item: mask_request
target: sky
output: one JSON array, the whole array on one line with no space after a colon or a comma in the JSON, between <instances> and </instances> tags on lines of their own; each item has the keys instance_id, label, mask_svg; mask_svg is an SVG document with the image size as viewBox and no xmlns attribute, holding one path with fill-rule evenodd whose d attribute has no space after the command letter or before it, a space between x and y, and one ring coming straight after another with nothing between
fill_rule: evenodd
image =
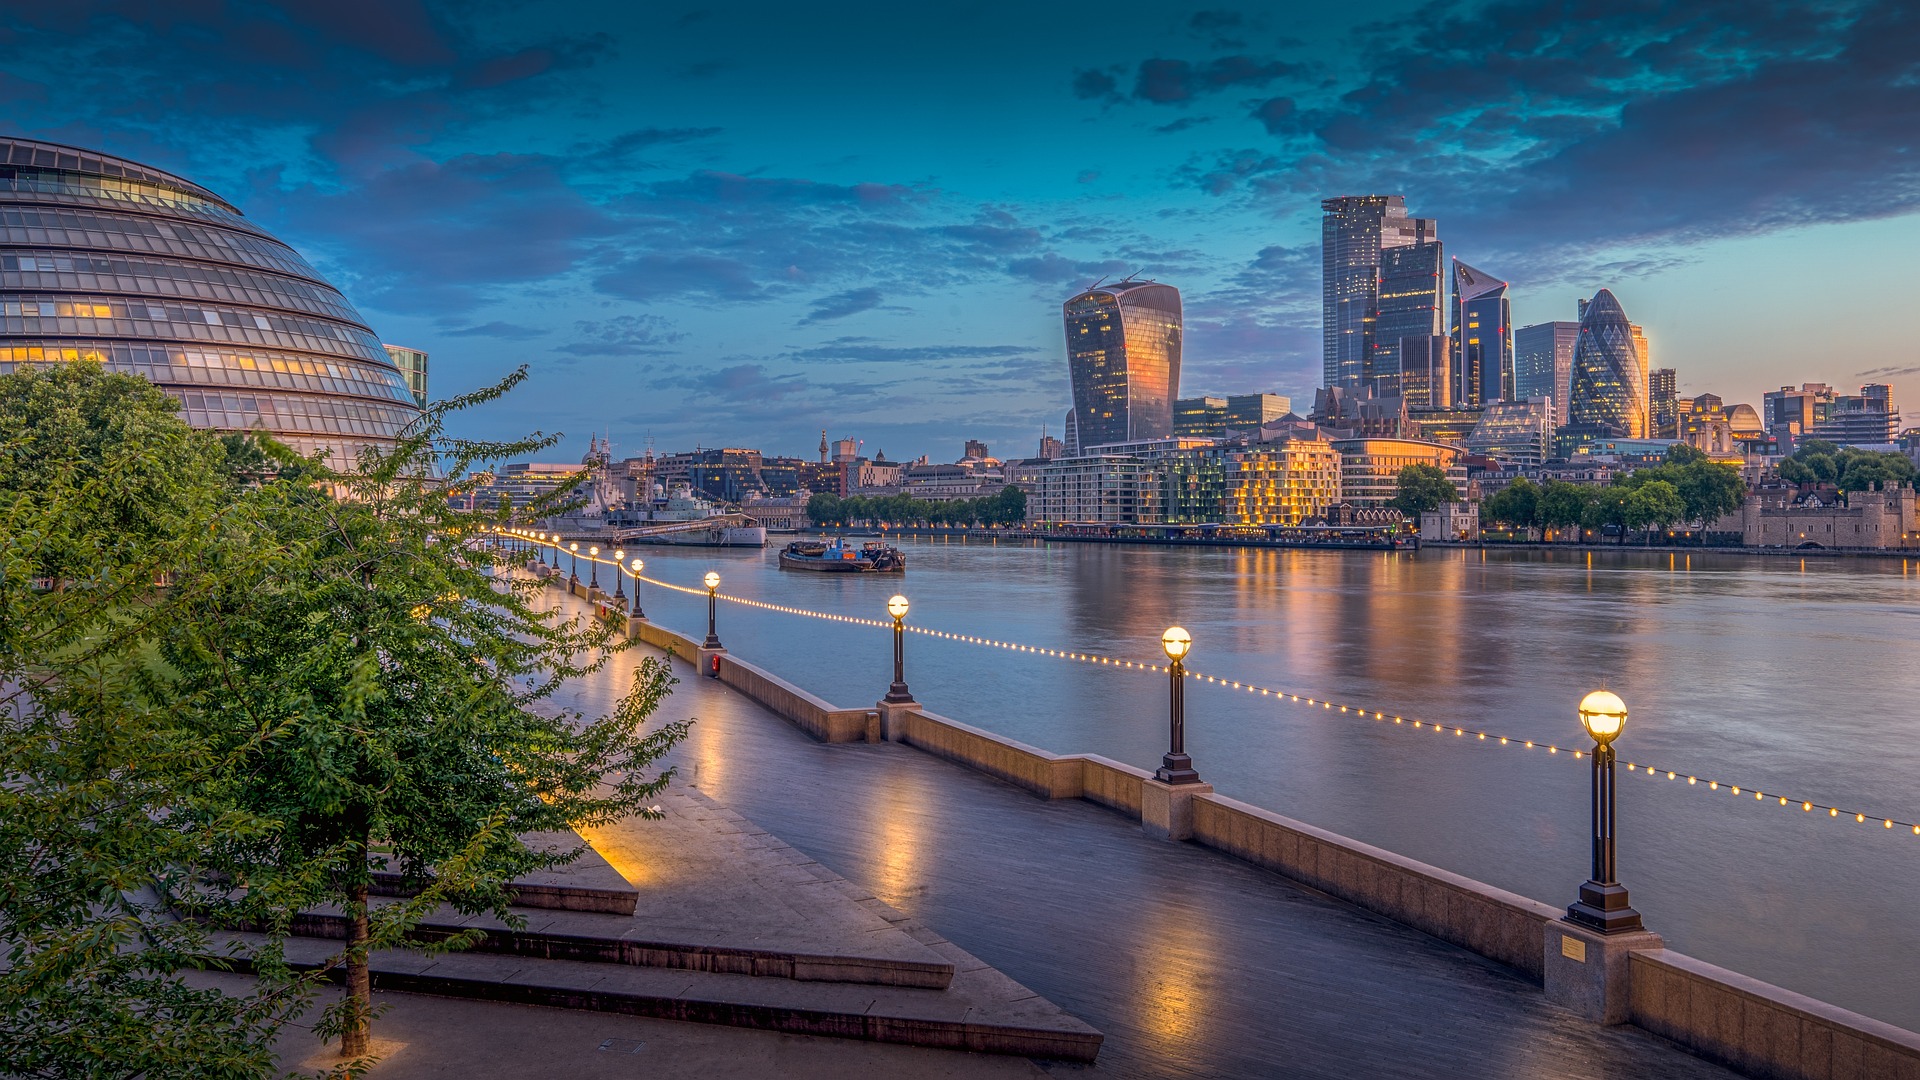
<instances>
[{"instance_id":1,"label":"sky","mask_svg":"<svg viewBox=\"0 0 1920 1080\"><path fill-rule=\"evenodd\" d=\"M1070 404L1059 303L1098 277L1140 274L1181 288L1187 328L1182 395L1276 391L1308 406L1321 369L1319 199L1393 192L1437 226L1450 255L1510 281L1516 324L1576 318L1576 300L1609 287L1652 340L1654 367L1676 367L1681 391L1749 402L1785 383L1889 381L1910 409L1920 408L1920 336L1910 331L1920 204L1920 12L1909 2L1768 3L1761 0L1289 4L774 4L161 0L0 1L0 130L112 152L183 175L219 192L313 261L387 341L428 350L436 398L488 386L524 364L530 376L512 395L456 416L454 430L478 438L564 434L550 459L578 459L590 433L608 433L618 454L734 445L812 456L822 429L898 459L956 460L969 437L1008 457L1031 455Z\"/></svg>"}]
</instances>

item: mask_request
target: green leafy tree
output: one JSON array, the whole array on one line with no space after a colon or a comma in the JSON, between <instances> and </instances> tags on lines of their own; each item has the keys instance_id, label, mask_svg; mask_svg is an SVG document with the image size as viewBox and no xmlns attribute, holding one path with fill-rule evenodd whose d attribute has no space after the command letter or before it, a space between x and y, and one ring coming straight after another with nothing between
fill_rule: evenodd
<instances>
[{"instance_id":1,"label":"green leafy tree","mask_svg":"<svg viewBox=\"0 0 1920 1080\"><path fill-rule=\"evenodd\" d=\"M1664 464L1678 466L1684 466L1699 462L1704 462L1709 460L1705 452L1695 447L1685 443L1676 443L1668 447L1664 457Z\"/></svg>"},{"instance_id":2,"label":"green leafy tree","mask_svg":"<svg viewBox=\"0 0 1920 1080\"><path fill-rule=\"evenodd\" d=\"M807 505L807 513L810 520L817 525L822 525L843 520L844 515L841 497L834 494L822 492L813 494L809 499Z\"/></svg>"},{"instance_id":3,"label":"green leafy tree","mask_svg":"<svg viewBox=\"0 0 1920 1080\"><path fill-rule=\"evenodd\" d=\"M1417 521L1419 514L1436 510L1444 503L1455 501L1459 498L1457 490L1444 471L1436 466L1420 463L1406 465L1397 476L1397 494L1388 502L1388 506Z\"/></svg>"},{"instance_id":4,"label":"green leafy tree","mask_svg":"<svg viewBox=\"0 0 1920 1080\"><path fill-rule=\"evenodd\" d=\"M1541 488L1522 476L1483 501L1482 517L1520 529L1530 529L1539 524L1541 519Z\"/></svg>"},{"instance_id":5,"label":"green leafy tree","mask_svg":"<svg viewBox=\"0 0 1920 1080\"><path fill-rule=\"evenodd\" d=\"M1581 485L1550 479L1542 487L1538 503L1539 518L1544 527L1576 531L1586 520L1594 489ZM1570 539L1580 539L1577 532Z\"/></svg>"},{"instance_id":6,"label":"green leafy tree","mask_svg":"<svg viewBox=\"0 0 1920 1080\"><path fill-rule=\"evenodd\" d=\"M1629 511L1628 506L1632 491L1631 487L1621 482L1610 485L1592 489L1582 519L1582 526L1596 530L1615 529L1618 533L1620 543L1624 543Z\"/></svg>"},{"instance_id":7,"label":"green leafy tree","mask_svg":"<svg viewBox=\"0 0 1920 1080\"><path fill-rule=\"evenodd\" d=\"M272 481L250 489L242 505L251 536L225 549L210 572L216 583L161 648L187 708L214 720L219 752L239 755L242 766L223 777L222 803L275 824L246 854L279 874L322 867L307 898L343 909L349 930L337 963L344 971L348 995L319 1025L351 1059L366 1055L371 1014L369 952L408 944L407 932L439 903L512 920L510 881L578 854L527 845L522 835L592 826L649 811L671 774L648 769L685 731L684 723L648 724L672 681L667 664L651 658L638 664L632 689L607 716L592 719L542 706L563 680L597 670L625 647L605 623L553 617L530 604L532 583L505 574L511 559L482 541L493 509L457 510L484 475L478 463L529 457L552 439L482 444L447 437L442 424L450 412L497 398L523 377L523 372L486 391L432 406L393 452L366 451L354 468L319 473L332 496L316 500L313 484ZM416 893L408 902L374 906L369 900L375 872L399 873ZM467 945L468 935L435 947Z\"/></svg>"},{"instance_id":8,"label":"green leafy tree","mask_svg":"<svg viewBox=\"0 0 1920 1080\"><path fill-rule=\"evenodd\" d=\"M1666 480L1654 480L1633 487L1628 490L1621 512L1622 524L1627 528L1647 530L1649 545L1655 532L1683 520L1686 516L1687 508L1678 490Z\"/></svg>"}]
</instances>

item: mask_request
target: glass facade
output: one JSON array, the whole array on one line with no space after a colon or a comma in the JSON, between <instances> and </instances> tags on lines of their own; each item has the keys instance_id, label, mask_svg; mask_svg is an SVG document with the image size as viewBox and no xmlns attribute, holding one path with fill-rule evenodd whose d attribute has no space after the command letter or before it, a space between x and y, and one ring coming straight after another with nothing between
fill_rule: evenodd
<instances>
[{"instance_id":1,"label":"glass facade","mask_svg":"<svg viewBox=\"0 0 1920 1080\"><path fill-rule=\"evenodd\" d=\"M383 346L389 357L404 376L406 383L416 402L422 409L429 401L427 384L428 368L428 354L424 351L388 344Z\"/></svg>"},{"instance_id":2,"label":"glass facade","mask_svg":"<svg viewBox=\"0 0 1920 1080\"><path fill-rule=\"evenodd\" d=\"M422 399L351 305L297 253L246 219L237 208L199 185L138 164L56 144L0 137L0 372L19 365L90 360L149 379L180 402L187 423L222 430L264 430L304 453L326 448L336 464L348 464L362 446L389 446L416 416ZM424 393L424 353L419 389Z\"/></svg>"},{"instance_id":3,"label":"glass facade","mask_svg":"<svg viewBox=\"0 0 1920 1080\"><path fill-rule=\"evenodd\" d=\"M1515 356L1513 397L1519 401L1543 396L1552 400L1554 426L1567 424L1574 352L1577 346L1579 327L1578 322L1548 322L1519 328L1514 335Z\"/></svg>"},{"instance_id":4,"label":"glass facade","mask_svg":"<svg viewBox=\"0 0 1920 1080\"><path fill-rule=\"evenodd\" d=\"M1590 301L1584 303L1575 358L1569 406L1569 424L1580 427L1582 434L1640 439L1647 437L1647 390L1643 375L1643 362L1629 322L1620 304L1610 291L1603 289Z\"/></svg>"},{"instance_id":5,"label":"glass facade","mask_svg":"<svg viewBox=\"0 0 1920 1080\"><path fill-rule=\"evenodd\" d=\"M1371 375L1373 390L1380 395L1405 394L1408 381L1424 386L1431 367L1422 345L1426 339L1445 333L1445 281L1442 243L1433 240L1382 251L1378 314L1373 333ZM1411 363L1402 363L1402 341L1409 338L1417 339L1412 348Z\"/></svg>"},{"instance_id":6,"label":"glass facade","mask_svg":"<svg viewBox=\"0 0 1920 1080\"><path fill-rule=\"evenodd\" d=\"M1507 294L1508 284L1454 259L1454 278L1452 348L1457 385L1454 403L1461 407L1478 407L1513 396L1514 362L1510 306Z\"/></svg>"},{"instance_id":7,"label":"glass facade","mask_svg":"<svg viewBox=\"0 0 1920 1080\"><path fill-rule=\"evenodd\" d=\"M1465 446L1472 453L1484 455L1504 464L1523 465L1539 465L1553 455L1554 443L1553 404L1547 397L1535 397L1523 400L1497 402L1487 406L1474 430L1466 439Z\"/></svg>"},{"instance_id":8,"label":"glass facade","mask_svg":"<svg viewBox=\"0 0 1920 1080\"><path fill-rule=\"evenodd\" d=\"M1660 439L1675 439L1679 437L1679 420L1677 390L1677 373L1674 368L1652 370L1649 375L1649 437Z\"/></svg>"},{"instance_id":9,"label":"glass facade","mask_svg":"<svg viewBox=\"0 0 1920 1080\"><path fill-rule=\"evenodd\" d=\"M1274 443L1212 448L1173 454L1163 463L1166 477L1165 521L1176 524L1297 525L1310 518L1320 517L1341 498L1341 460L1331 443L1323 439L1289 439Z\"/></svg>"},{"instance_id":10,"label":"glass facade","mask_svg":"<svg viewBox=\"0 0 1920 1080\"><path fill-rule=\"evenodd\" d=\"M1382 438L1335 440L1332 445L1339 454L1341 463L1340 497L1342 501L1358 507L1383 507L1398 494L1398 480L1401 470L1412 464L1427 464L1443 470L1464 498L1467 481L1465 466L1458 463L1463 451L1457 446L1422 440Z\"/></svg>"},{"instance_id":11,"label":"glass facade","mask_svg":"<svg viewBox=\"0 0 1920 1080\"><path fill-rule=\"evenodd\" d=\"M1092 289L1065 301L1063 312L1074 407L1074 437L1078 450L1130 441L1171 437L1174 433L1174 403L1179 384L1183 326L1179 292L1171 286L1143 281Z\"/></svg>"},{"instance_id":12,"label":"glass facade","mask_svg":"<svg viewBox=\"0 0 1920 1080\"><path fill-rule=\"evenodd\" d=\"M1436 221L1408 216L1403 195L1343 196L1323 201L1323 386L1355 389L1370 385L1374 372L1375 326L1380 310L1382 251L1435 240Z\"/></svg>"},{"instance_id":13,"label":"glass facade","mask_svg":"<svg viewBox=\"0 0 1920 1080\"><path fill-rule=\"evenodd\" d=\"M1228 403L1224 397L1201 396L1190 398L1181 398L1176 400L1174 416L1174 434L1178 437L1215 437L1225 425Z\"/></svg>"}]
</instances>

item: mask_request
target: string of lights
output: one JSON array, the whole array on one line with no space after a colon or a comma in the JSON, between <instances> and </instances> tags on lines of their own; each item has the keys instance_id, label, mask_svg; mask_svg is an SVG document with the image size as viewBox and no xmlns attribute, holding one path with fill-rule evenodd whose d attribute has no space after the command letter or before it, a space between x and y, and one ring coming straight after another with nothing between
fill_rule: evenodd
<instances>
[{"instance_id":1,"label":"string of lights","mask_svg":"<svg viewBox=\"0 0 1920 1080\"><path fill-rule=\"evenodd\" d=\"M1590 752L1427 719L1414 718L1357 705L1187 670L1186 677L1207 684L1318 710L1400 727L1408 731L1427 731L1477 743L1526 750L1544 750L1549 758L1567 754L1573 761L1592 756ZM1650 764L1626 762L1628 774L1685 783L1706 793L1722 793L1777 807L1797 807L1803 813L1823 812L1831 819L1851 818L1855 824L1879 824L1884 832L1899 829L1920 838L1920 823L1867 813ZM905 626L905 632L928 637L1123 670L1164 673L1167 666L1085 652L1044 647L917 626ZM892 630L893 622L801 608L717 593L716 598L751 608L860 626ZM628 571L629 575L657 587L694 596L706 596L706 590L678 585Z\"/></svg>"}]
</instances>

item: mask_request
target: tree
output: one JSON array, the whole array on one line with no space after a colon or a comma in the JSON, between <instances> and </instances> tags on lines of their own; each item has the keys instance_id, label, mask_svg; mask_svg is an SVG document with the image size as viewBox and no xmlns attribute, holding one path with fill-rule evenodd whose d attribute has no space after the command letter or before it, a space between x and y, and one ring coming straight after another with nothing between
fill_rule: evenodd
<instances>
[{"instance_id":1,"label":"tree","mask_svg":"<svg viewBox=\"0 0 1920 1080\"><path fill-rule=\"evenodd\" d=\"M1585 527L1597 530L1612 528L1619 531L1620 543L1624 544L1628 515L1628 502L1632 492L1631 487L1623 483L1617 483L1604 487L1591 489L1582 520Z\"/></svg>"},{"instance_id":2,"label":"tree","mask_svg":"<svg viewBox=\"0 0 1920 1080\"><path fill-rule=\"evenodd\" d=\"M1547 528L1576 529L1585 522L1592 497L1592 489L1563 481L1550 479L1543 485L1538 502L1540 520ZM1578 539L1577 532L1573 539Z\"/></svg>"},{"instance_id":3,"label":"tree","mask_svg":"<svg viewBox=\"0 0 1920 1080\"><path fill-rule=\"evenodd\" d=\"M1397 493L1387 504L1417 522L1419 514L1436 510L1443 504L1459 499L1457 490L1444 471L1436 466L1420 463L1406 465L1399 473L1397 480Z\"/></svg>"},{"instance_id":4,"label":"tree","mask_svg":"<svg viewBox=\"0 0 1920 1080\"><path fill-rule=\"evenodd\" d=\"M1482 517L1520 529L1530 529L1539 524L1541 512L1540 503L1541 489L1525 477L1519 477L1482 502Z\"/></svg>"},{"instance_id":5,"label":"tree","mask_svg":"<svg viewBox=\"0 0 1920 1080\"><path fill-rule=\"evenodd\" d=\"M806 511L809 518L815 525L821 525L842 520L844 516L843 512L842 501L836 494L822 492L813 494L808 501Z\"/></svg>"},{"instance_id":6,"label":"tree","mask_svg":"<svg viewBox=\"0 0 1920 1080\"><path fill-rule=\"evenodd\" d=\"M1678 466L1684 466L1699 462L1708 461L1708 457L1704 451L1685 443L1675 443L1667 448L1664 457L1664 464Z\"/></svg>"},{"instance_id":7,"label":"tree","mask_svg":"<svg viewBox=\"0 0 1920 1080\"><path fill-rule=\"evenodd\" d=\"M174 401L146 382L82 361L0 374L0 778L0 1055L8 1077L262 1077L274 1073L273 1035L311 1003L313 982L285 969L272 936L256 954L258 978L232 993L191 984L184 973L224 962L204 923L176 916L156 883L251 871L243 852L275 826L270 820L235 809L219 797L219 779L239 766L241 755L179 704L175 674L158 657L159 644L177 633L211 580L195 570L209 561L236 517L229 495L234 483L219 440L178 420ZM222 921L273 922L301 892L301 878L254 873L243 893L212 893L192 912Z\"/></svg>"},{"instance_id":8,"label":"tree","mask_svg":"<svg viewBox=\"0 0 1920 1080\"><path fill-rule=\"evenodd\" d=\"M1686 507L1678 490L1666 480L1652 480L1629 489L1621 510L1622 523L1626 528L1647 529L1649 546L1656 530L1663 529L1686 518Z\"/></svg>"},{"instance_id":9,"label":"tree","mask_svg":"<svg viewBox=\"0 0 1920 1080\"><path fill-rule=\"evenodd\" d=\"M353 469L315 467L332 496L316 499L312 483L273 481L250 488L241 504L249 537L219 549L208 571L215 583L160 651L179 678L181 700L241 766L221 778L221 803L274 823L245 853L257 866L285 877L308 870L304 903L329 902L347 913L348 933L339 961L349 994L318 1026L323 1035L339 1034L344 1057L365 1056L372 1013L368 953L408 943L406 933L438 903L512 920L510 881L579 854L530 848L521 836L596 825L649 810L672 773L646 771L686 730L684 722L649 727L649 718L673 682L667 664L651 658L638 664L632 690L609 715L593 719L538 707L566 679L598 669L626 645L605 624L544 614L529 603L533 584L503 573L512 560L481 541L490 513L458 510L481 476L477 463L524 458L553 442L478 443L448 438L441 425L452 411L497 398L525 376L522 371L494 388L433 406L392 452L366 451ZM400 873L418 892L409 902L373 907L368 901L374 873L384 867Z\"/></svg>"}]
</instances>

